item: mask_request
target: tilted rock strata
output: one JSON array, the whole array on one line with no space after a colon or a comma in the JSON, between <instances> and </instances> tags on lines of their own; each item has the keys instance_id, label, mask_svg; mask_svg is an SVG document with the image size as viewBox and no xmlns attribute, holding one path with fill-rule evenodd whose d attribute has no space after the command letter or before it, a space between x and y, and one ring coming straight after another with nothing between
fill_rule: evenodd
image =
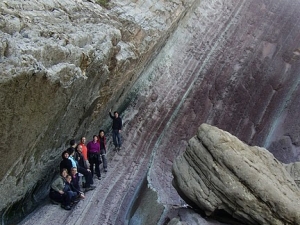
<instances>
[{"instance_id":1,"label":"tilted rock strata","mask_svg":"<svg viewBox=\"0 0 300 225\"><path fill-rule=\"evenodd\" d=\"M300 188L300 162L294 162L296 163L284 164L284 165L286 169L291 176L294 180L298 187Z\"/></svg>"},{"instance_id":2,"label":"tilted rock strata","mask_svg":"<svg viewBox=\"0 0 300 225\"><path fill-rule=\"evenodd\" d=\"M183 199L194 206L203 210L209 215L220 209L224 210L234 217L244 223L251 224L300 224L300 192L297 186L282 164L274 158L272 154L265 149L255 146L249 146L244 143L229 133L221 130L216 127L205 124L202 124L199 128L197 135L190 140L187 148L183 155L179 156L175 161L173 165L173 173L174 177L173 184Z\"/></svg>"},{"instance_id":3,"label":"tilted rock strata","mask_svg":"<svg viewBox=\"0 0 300 225\"><path fill-rule=\"evenodd\" d=\"M268 1L254 0L151 1L121 0L110 0L111 9L107 10L88 1L9 1L0 1L4 19L0 23L1 30L5 26L5 40L0 43L1 71L14 67L6 76L22 74L15 79L7 82L7 87L0 87L2 101L9 103L0 108L2 130L1 149L1 174L7 175L1 182L0 203L22 198L28 189L32 189L26 196L38 201L40 196L45 196L47 189L41 191L39 196L36 190L41 187L35 180L45 183L51 179L44 176L57 166L61 152L71 136L77 138L84 133L89 137L110 122L106 111L111 108L121 110L124 121L124 156L113 155L110 172L99 187L101 192L94 195L91 204L84 201L86 205L73 211L71 216L48 204L36 217L41 219L27 224L42 224L44 217L48 219L47 224L88 224L92 223L123 224L140 182L150 168L148 178L149 186L158 193L158 201L167 205L180 205L182 201L171 184L172 178L171 169L174 158L187 147L187 140L195 134L199 124L206 122L228 131L247 143L266 147L281 161L287 163L299 160L300 133L299 108L299 75L300 61L298 56L299 40L300 1L290 0ZM139 75L142 85L135 85L130 95L126 95ZM9 31L19 30L19 20L24 20L25 28L15 33ZM178 22L188 9L193 1L193 6L182 22ZM10 57L15 49L16 53L17 66ZM23 212L29 204L18 204ZM33 46L33 50L23 51L24 46ZM28 57L25 52L36 50L37 52ZM22 11L22 15L8 16L18 11ZM177 23L180 29L171 34ZM96 212L92 210L95 205L100 209ZM15 40L19 44L20 48L14 47ZM131 103L128 109L124 100ZM46 44L45 51L38 50ZM23 19L24 12L30 19ZM136 96L137 101L129 102ZM30 63L35 68L30 70Z\"/></svg>"},{"instance_id":4,"label":"tilted rock strata","mask_svg":"<svg viewBox=\"0 0 300 225\"><path fill-rule=\"evenodd\" d=\"M137 133L137 139L148 139L144 133L149 131L154 134L153 145L143 144L142 149L154 147L153 160L148 176L149 183L159 194L159 200L165 204L180 204L176 190L171 187L172 178L171 171L173 159L186 149L187 141L197 132L197 128L203 123L211 124L229 132L250 145L262 146L272 152L277 159L285 163L299 161L300 120L298 119L300 110L299 97L300 90L299 79L300 62L294 54L297 54L299 30L299 19L300 2L288 0L274 1L261 1L257 0L245 1L230 0L225 2L216 0L205 0L200 2L196 9L182 22L164 49L160 53L147 72L148 78L144 78L143 92L140 93L140 100L133 109L137 115L142 115L139 119L152 117L156 121L161 120L153 130L132 121L137 127L141 134ZM288 64L284 57L285 53L292 54L294 59ZM146 99L152 97L152 102Z\"/></svg>"},{"instance_id":5,"label":"tilted rock strata","mask_svg":"<svg viewBox=\"0 0 300 225\"><path fill-rule=\"evenodd\" d=\"M0 1L0 68L1 72L0 81L0 94L1 104L0 115L1 134L1 152L4 153L0 160L1 167L0 174L1 195L0 200L0 212L25 196L26 192L35 201L39 201L39 194L44 197L48 187L41 185L36 186L38 181L47 181L51 179L53 171L60 159L60 154L71 138L79 139L81 135L86 135L88 139L102 128L108 128L107 120L107 113L110 108L118 109L124 107L126 94L135 81L147 62L154 56L156 51L164 44L165 40L176 26L178 21L191 6L192 0L180 1L161 1L155 5L148 1L113 1L109 10L89 1L74 0L21 1ZM22 211L26 211L27 204L23 204Z\"/></svg>"}]
</instances>

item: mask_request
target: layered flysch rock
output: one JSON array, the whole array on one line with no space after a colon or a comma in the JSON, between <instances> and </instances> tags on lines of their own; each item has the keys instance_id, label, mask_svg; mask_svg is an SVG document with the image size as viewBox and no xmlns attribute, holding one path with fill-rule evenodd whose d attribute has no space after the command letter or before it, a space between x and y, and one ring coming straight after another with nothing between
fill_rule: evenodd
<instances>
[{"instance_id":1,"label":"layered flysch rock","mask_svg":"<svg viewBox=\"0 0 300 225\"><path fill-rule=\"evenodd\" d=\"M63 0L59 1L54 0L38 1L34 0L24 1L15 0L9 1L0 1L0 68L1 72L0 81L0 117L1 135L0 182L1 187L0 204L0 213L10 214L10 207L16 202L24 198L31 199L35 203L45 196L50 181L57 167L61 153L71 138L79 139L84 134L89 139L102 128L108 128L107 120L107 113L110 108L117 109L124 109L126 93L132 86L147 62L156 54L157 49L161 47L181 18L191 6L192 1L161 1L153 5L151 1L113 1L110 5L110 10L97 3L102 1ZM25 212L30 208L32 204L22 204L14 211Z\"/></svg>"},{"instance_id":2,"label":"layered flysch rock","mask_svg":"<svg viewBox=\"0 0 300 225\"><path fill-rule=\"evenodd\" d=\"M284 165L286 169L294 180L298 187L300 188L300 162L293 162L295 163L285 164Z\"/></svg>"},{"instance_id":3,"label":"layered flysch rock","mask_svg":"<svg viewBox=\"0 0 300 225\"><path fill-rule=\"evenodd\" d=\"M1 81L0 94L1 104L0 113L1 136L0 205L1 211L5 210L4 222L11 213L10 206L21 199L30 198L23 204L18 204L14 211L26 213L32 202L37 202L47 194L48 183L59 161L61 152L72 136L78 140L81 135L86 135L88 139L101 128L108 128L107 110L111 108L120 110L124 123L124 152L120 155L108 152L110 169L93 194L88 194L86 199L70 215L48 204L31 218L40 220L27 220L27 224L99 224L123 224L141 188L141 184L147 174L148 184L158 195L158 201L171 210L183 202L171 184L172 178L171 169L174 158L187 147L187 140L194 135L199 125L205 122L216 125L252 145L264 146L283 162L288 163L299 160L300 155L299 86L300 59L299 54L299 19L300 2L292 0L266 1L256 0L171 0L111 0L108 9L92 1L71 0L35 1L0 0L1 20ZM95 204L100 211L94 211ZM163 217L159 224L165 224Z\"/></svg>"},{"instance_id":4,"label":"layered flysch rock","mask_svg":"<svg viewBox=\"0 0 300 225\"><path fill-rule=\"evenodd\" d=\"M178 157L173 164L173 172L174 178L173 183L181 196L190 204L205 211L208 216L219 210L224 210L235 218L246 224L283 224L300 224L300 193L299 189L292 178L281 163L266 149L255 146L249 146L231 134L208 124L203 124L199 127L197 135L190 140L187 148L184 154Z\"/></svg>"}]
</instances>

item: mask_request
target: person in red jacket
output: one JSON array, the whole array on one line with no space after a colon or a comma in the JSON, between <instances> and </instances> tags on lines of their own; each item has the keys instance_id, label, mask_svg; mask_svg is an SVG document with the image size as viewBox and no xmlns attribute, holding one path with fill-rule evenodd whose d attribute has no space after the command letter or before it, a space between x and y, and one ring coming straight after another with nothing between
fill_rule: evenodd
<instances>
[{"instance_id":1,"label":"person in red jacket","mask_svg":"<svg viewBox=\"0 0 300 225\"><path fill-rule=\"evenodd\" d=\"M86 139L83 135L83 137L81 137L81 140L79 144L80 145L82 146L82 154L84 158L84 160L88 160L87 153L87 146L85 145L86 141Z\"/></svg>"},{"instance_id":2,"label":"person in red jacket","mask_svg":"<svg viewBox=\"0 0 300 225\"><path fill-rule=\"evenodd\" d=\"M99 132L98 141L100 144L100 155L102 159L103 166L104 172L107 172L107 167L106 150L106 138L104 132L104 130L100 130Z\"/></svg>"}]
</instances>

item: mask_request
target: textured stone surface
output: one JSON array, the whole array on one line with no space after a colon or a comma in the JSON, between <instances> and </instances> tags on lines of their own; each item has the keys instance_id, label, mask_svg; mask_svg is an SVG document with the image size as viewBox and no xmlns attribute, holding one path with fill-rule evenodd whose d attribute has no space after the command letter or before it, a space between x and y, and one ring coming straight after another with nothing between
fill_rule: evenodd
<instances>
[{"instance_id":1,"label":"textured stone surface","mask_svg":"<svg viewBox=\"0 0 300 225\"><path fill-rule=\"evenodd\" d=\"M212 126L203 123L199 128L197 135L190 140L186 151L174 161L173 168L173 172L174 177L173 184L183 198L191 205L205 211L208 216L219 210L223 210L234 217L247 224L300 224L300 215L299 211L300 203L300 191L292 178L285 169L282 163L276 160L270 152L263 148L247 145L229 133Z\"/></svg>"},{"instance_id":2,"label":"textured stone surface","mask_svg":"<svg viewBox=\"0 0 300 225\"><path fill-rule=\"evenodd\" d=\"M0 179L1 187L5 183L10 190L0 197L14 196L8 200L23 198L25 192L36 201L46 192L40 185L35 186L37 180L46 181L41 178L56 166L61 152L71 137L79 138L83 133L89 138L101 128L107 128L110 121L107 117L107 110L111 108L120 110L125 123L123 133L125 153L121 156L110 153L110 171L93 195L71 214L65 214L57 208L47 205L30 218L38 224L43 223L44 216L55 224L61 223L68 224L84 223L85 218L95 218L93 222L103 221L108 224L123 224L146 174L150 187L158 193L158 201L168 209L173 205L184 205L171 184L172 179L171 168L174 158L186 149L187 142L196 132L199 125L206 122L228 131L249 144L266 147L282 162L289 163L299 160L299 100L298 96L299 88L299 2L290 0L269 1L247 0L162 1L110 1L111 10L105 9L86 1L1 1L1 37L0 52L1 80L0 97L2 105L0 121L2 128L1 150L3 167L0 172L4 177ZM93 214L91 209L96 204L100 213ZM13 190L16 184L22 185L20 191ZM28 93L26 83L32 86ZM22 204L22 211L28 205ZM17 107L12 103L17 100Z\"/></svg>"},{"instance_id":3,"label":"textured stone surface","mask_svg":"<svg viewBox=\"0 0 300 225\"><path fill-rule=\"evenodd\" d=\"M300 4L293 1L264 2L256 1L202 1L195 10L188 18L176 31L167 48L149 70L148 75L158 82L147 92L148 96L156 94L158 97L154 104L162 106L156 110L151 112L155 118L165 119L161 127L156 129L160 135L153 131L155 143L152 165L148 174L149 183L159 194L160 201L166 204L180 204L171 185L172 176L169 172L175 156L186 149L187 142L196 132L199 125L205 122L214 125L233 134L246 143L252 145L262 146L272 152L277 159L285 163L299 161L299 122L297 115L299 104L298 94L299 90L299 62L296 58L299 17L295 10L300 8ZM286 52L293 54L295 59L288 64L283 57ZM157 90L164 88L168 95L160 97L163 93ZM165 85L172 80L173 85ZM146 109L141 115L148 114ZM172 103L168 99L174 98ZM284 21L284 25L279 25Z\"/></svg>"},{"instance_id":4,"label":"textured stone surface","mask_svg":"<svg viewBox=\"0 0 300 225\"><path fill-rule=\"evenodd\" d=\"M286 169L291 176L294 180L298 187L300 188L300 162L296 162L294 163L286 164L284 165Z\"/></svg>"},{"instance_id":5,"label":"textured stone surface","mask_svg":"<svg viewBox=\"0 0 300 225\"><path fill-rule=\"evenodd\" d=\"M24 197L28 192L28 198L32 197L32 201L38 201L45 193L47 186L36 186L38 181L47 182L53 175L53 168L57 168L61 152L72 138L79 139L80 135L85 135L89 138L101 128L108 128L107 112L113 105L114 109L124 108L126 93L135 81L145 64L155 53L175 27L176 23L190 6L191 1L162 1L154 5L149 1L138 2L124 1L113 1L110 11L92 2L67 0L57 1L21 1L0 1L1 14L0 19L0 58L1 62L0 91L1 107L0 111L1 139L0 151L3 156L0 160L1 167L0 174L1 193L0 202L0 213L8 206ZM24 203L20 211L26 211L28 206ZM141 15L141 11L148 13Z\"/></svg>"}]
</instances>

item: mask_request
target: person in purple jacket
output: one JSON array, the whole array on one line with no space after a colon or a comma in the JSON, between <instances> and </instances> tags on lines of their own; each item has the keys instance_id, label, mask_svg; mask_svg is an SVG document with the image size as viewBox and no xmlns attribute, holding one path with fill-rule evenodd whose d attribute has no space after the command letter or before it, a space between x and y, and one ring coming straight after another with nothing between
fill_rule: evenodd
<instances>
[{"instance_id":1,"label":"person in purple jacket","mask_svg":"<svg viewBox=\"0 0 300 225\"><path fill-rule=\"evenodd\" d=\"M95 167L95 171L97 176L100 181L101 179L101 175L99 165L100 167L100 142L99 144L97 135L93 135L93 140L91 141L87 144L88 155L88 159L90 164L90 169L93 177L94 173L94 165Z\"/></svg>"}]
</instances>

